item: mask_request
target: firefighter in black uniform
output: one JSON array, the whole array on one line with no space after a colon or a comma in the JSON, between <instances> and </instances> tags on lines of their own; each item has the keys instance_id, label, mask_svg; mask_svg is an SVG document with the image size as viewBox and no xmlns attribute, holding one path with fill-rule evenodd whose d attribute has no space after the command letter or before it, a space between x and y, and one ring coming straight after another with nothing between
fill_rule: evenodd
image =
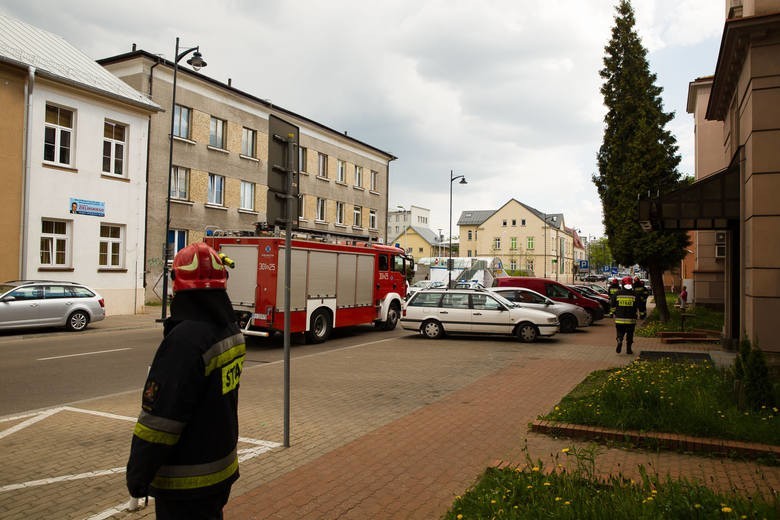
<instances>
[{"instance_id":1,"label":"firefighter in black uniform","mask_svg":"<svg viewBox=\"0 0 780 520\"><path fill-rule=\"evenodd\" d=\"M625 276L621 282L622 286L615 297L615 316L614 320L617 334L617 341L616 352L621 353L623 342L623 338L626 337L626 354L633 355L632 348L634 334L637 318L637 298L633 291L632 280L630 276Z\"/></svg>"},{"instance_id":2,"label":"firefighter in black uniform","mask_svg":"<svg viewBox=\"0 0 780 520\"><path fill-rule=\"evenodd\" d=\"M637 306L639 317L639 319L645 319L647 314L646 305L649 294L647 289L643 281L638 277L634 277L633 282L633 287L635 294L637 298Z\"/></svg>"},{"instance_id":3,"label":"firefighter in black uniform","mask_svg":"<svg viewBox=\"0 0 780 520\"><path fill-rule=\"evenodd\" d=\"M620 286L619 281L616 277L611 277L609 283L608 288L608 292L610 300L610 316L614 318L616 303L615 298L617 294L620 290Z\"/></svg>"},{"instance_id":4,"label":"firefighter in black uniform","mask_svg":"<svg viewBox=\"0 0 780 520\"><path fill-rule=\"evenodd\" d=\"M245 354L245 344L225 289L227 277L225 264L216 251L204 243L196 243L183 248L174 258L172 272L174 296L171 303L171 317L164 322L164 338L155 355L142 393L142 408L134 430L126 477L130 496L138 498L154 496L157 519L220 519L233 483L239 477L237 450L238 426L237 404L239 382Z\"/></svg>"}]
</instances>

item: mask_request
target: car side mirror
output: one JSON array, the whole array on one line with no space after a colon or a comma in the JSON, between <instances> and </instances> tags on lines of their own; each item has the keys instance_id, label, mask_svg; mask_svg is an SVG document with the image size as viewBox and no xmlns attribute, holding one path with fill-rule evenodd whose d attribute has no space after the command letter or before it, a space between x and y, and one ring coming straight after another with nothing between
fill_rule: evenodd
<instances>
[{"instance_id":1,"label":"car side mirror","mask_svg":"<svg viewBox=\"0 0 780 520\"><path fill-rule=\"evenodd\" d=\"M16 300L16 299L14 296L8 295L4 297L0 300L0 301L5 302L12 302Z\"/></svg>"}]
</instances>

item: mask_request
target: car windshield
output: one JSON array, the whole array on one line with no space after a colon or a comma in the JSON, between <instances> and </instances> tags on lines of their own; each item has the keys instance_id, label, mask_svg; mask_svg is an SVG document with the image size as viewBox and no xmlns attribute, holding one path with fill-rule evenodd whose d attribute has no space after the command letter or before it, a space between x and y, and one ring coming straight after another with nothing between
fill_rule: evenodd
<instances>
[{"instance_id":1,"label":"car windshield","mask_svg":"<svg viewBox=\"0 0 780 520\"><path fill-rule=\"evenodd\" d=\"M504 305L508 307L512 307L519 306L512 302L505 298L505 297L498 293L492 293L493 297L498 301Z\"/></svg>"}]
</instances>

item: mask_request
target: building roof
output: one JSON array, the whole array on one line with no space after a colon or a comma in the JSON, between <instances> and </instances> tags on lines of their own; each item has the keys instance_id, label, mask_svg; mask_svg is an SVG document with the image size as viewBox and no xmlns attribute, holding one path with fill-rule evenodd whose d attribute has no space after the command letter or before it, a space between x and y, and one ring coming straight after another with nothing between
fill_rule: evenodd
<instances>
[{"instance_id":1,"label":"building roof","mask_svg":"<svg viewBox=\"0 0 780 520\"><path fill-rule=\"evenodd\" d=\"M37 75L56 81L101 94L149 110L157 111L161 109L156 103L109 72L85 54L59 36L36 27L0 12L0 61L23 68L34 67Z\"/></svg>"},{"instance_id":2,"label":"building roof","mask_svg":"<svg viewBox=\"0 0 780 520\"><path fill-rule=\"evenodd\" d=\"M462 212L457 223L458 226L466 226L481 225L486 221L501 208L494 210L467 210ZM513 201L525 208L533 214L543 221L547 220L548 225L561 229L561 224L563 221L563 213L544 213L513 198L503 205L502 208Z\"/></svg>"},{"instance_id":3,"label":"building roof","mask_svg":"<svg viewBox=\"0 0 780 520\"><path fill-rule=\"evenodd\" d=\"M346 132L341 132L318 122L274 104L267 100L238 89L229 84L223 83L205 75L184 67L178 67L178 74L185 74L225 90L229 91L266 107L277 114L286 114L326 131L338 134L343 138L387 157L388 162L399 159L391 153L349 136ZM97 60L97 63L103 66L127 61L138 58L144 58L174 68L174 63L158 55L142 50L134 50L130 52Z\"/></svg>"}]
</instances>

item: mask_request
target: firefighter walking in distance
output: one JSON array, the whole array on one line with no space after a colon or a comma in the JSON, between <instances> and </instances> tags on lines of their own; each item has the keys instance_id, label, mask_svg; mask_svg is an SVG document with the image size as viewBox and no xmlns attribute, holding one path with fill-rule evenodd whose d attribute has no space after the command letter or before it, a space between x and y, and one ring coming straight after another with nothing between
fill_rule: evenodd
<instances>
[{"instance_id":1,"label":"firefighter walking in distance","mask_svg":"<svg viewBox=\"0 0 780 520\"><path fill-rule=\"evenodd\" d=\"M612 277L609 281L608 290L610 301L610 316L613 317L615 316L615 304L616 306L615 298L620 290L620 285L619 281L616 277Z\"/></svg>"},{"instance_id":2,"label":"firefighter walking in distance","mask_svg":"<svg viewBox=\"0 0 780 520\"><path fill-rule=\"evenodd\" d=\"M623 342L624 336L626 339L626 354L633 355L632 347L637 318L637 298L634 292L632 284L632 280L630 276L626 276L621 281L621 287L615 297L615 316L614 320L617 334L616 340L617 340L616 352L621 353Z\"/></svg>"},{"instance_id":3,"label":"firefighter walking in distance","mask_svg":"<svg viewBox=\"0 0 780 520\"><path fill-rule=\"evenodd\" d=\"M637 305L638 315L639 319L645 319L647 315L647 309L646 305L649 294L647 289L643 281L637 276L633 280L633 287L635 294L637 298Z\"/></svg>"},{"instance_id":4,"label":"firefighter walking in distance","mask_svg":"<svg viewBox=\"0 0 780 520\"><path fill-rule=\"evenodd\" d=\"M164 322L164 336L151 365L142 395L141 411L133 433L126 478L131 498L154 496L157 519L220 519L232 485L239 478L237 449L238 427L238 389L245 353L244 338L239 329L225 289L227 278L226 266L231 261L221 259L216 251L204 243L194 243L180 250L174 259L171 271L174 295L171 304L171 316Z\"/></svg>"}]
</instances>

